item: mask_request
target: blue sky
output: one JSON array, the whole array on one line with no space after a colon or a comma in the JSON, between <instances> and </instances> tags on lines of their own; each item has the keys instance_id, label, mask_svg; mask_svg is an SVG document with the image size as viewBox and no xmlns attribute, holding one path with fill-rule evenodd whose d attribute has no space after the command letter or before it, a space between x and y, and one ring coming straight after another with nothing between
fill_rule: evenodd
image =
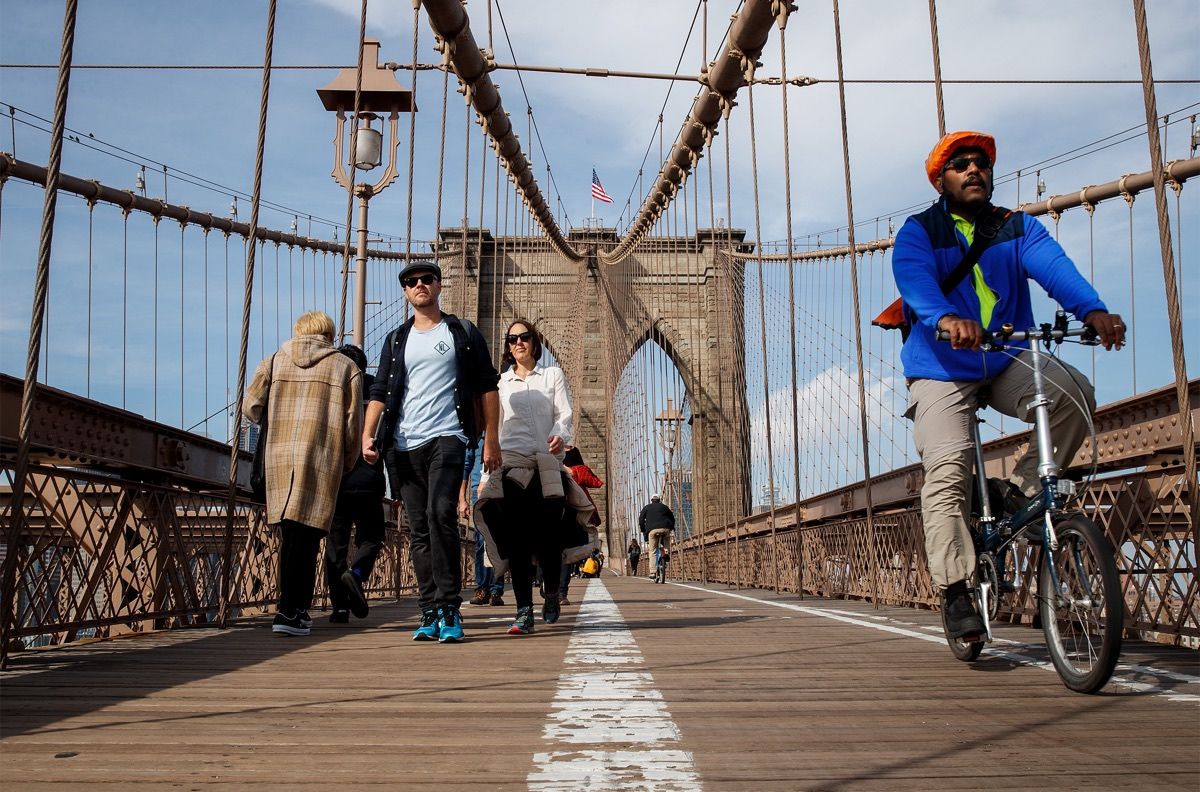
<instances>
[{"instance_id":1,"label":"blue sky","mask_svg":"<svg viewBox=\"0 0 1200 792\"><path fill-rule=\"evenodd\" d=\"M64 198L55 246L50 383L83 393L85 360L93 361L86 389L107 402L123 391L129 408L188 426L223 401L228 367L216 351L200 371L194 362L202 342L213 350L228 346L227 336L198 330L223 310L216 279L196 274L205 261L214 272L226 263L226 240L185 234L173 222L158 228L160 288L158 325L150 317L144 286L153 279L154 227L144 218L130 218L128 246L119 212L97 208L89 249L86 206ZM124 160L69 142L64 151L64 172L131 190L140 164L147 164L147 194L163 195L162 163L168 164L167 199L225 215L233 192L251 191L260 81L258 71L76 69L70 90L68 126L129 151ZM659 167L656 121L661 108L669 148L692 101L695 85L644 80L527 74L522 78L539 132L531 146L521 85L513 71L493 73L544 191L560 197L576 225L590 211L590 177L593 166L617 203L599 213L612 226L629 197L636 207L638 168L652 175ZM1138 79L1132 3L1014 2L939 3L942 71L945 79ZM684 47L697 4L507 0L496 5L494 40L497 61L662 72L696 73L702 60L701 21ZM74 60L77 65L261 65L266 2L214 0L204 3L153 2L81 3ZM1140 85L975 85L946 86L947 125L993 131L999 139L998 176L1024 168L1145 122ZM845 210L830 4L802 4L786 30L789 74L819 77L818 85L789 91L794 235L827 245L844 240ZM933 196L920 166L937 133L933 88L929 85L851 84L847 89L853 193L860 242ZM272 80L263 197L292 211L263 210L262 224L286 230L298 214L300 230L327 239L346 214L345 194L329 177L333 121L314 93L337 73L326 69L275 71ZM1060 236L1086 273L1093 255L1097 284L1115 308L1147 322L1139 352L1139 384L1169 381L1157 246L1148 194L1135 202L1135 265L1131 273L1125 206L1101 207L1091 228L1080 211L1064 216ZM846 75L850 79L928 79L932 73L925 0L843 3ZM5 289L0 295L0 370L21 375L42 191L13 183L4 188L0 248ZM279 4L275 49L276 65L348 65L355 61L359 3L352 0L285 0ZM46 0L0 0L0 61L6 64L55 64L59 52L63 3ZM1155 73L1159 79L1200 78L1200 25L1193 1L1157 0L1149 6ZM413 236L422 241L433 236L441 99L441 74L419 73ZM781 115L777 88L755 91L763 240L784 238ZM1149 168L1145 138L1133 138L1042 171L1050 193L1065 192ZM18 108L17 122L53 116L54 70L0 68L0 103ZM409 62L412 50L412 13L408 4L372 1L367 34L382 40L382 59ZM462 138L466 112L460 95L450 93L443 225L458 225L463 201ZM732 225L754 229L745 96L730 121L735 173ZM1189 108L1168 131L1168 159L1184 157L1200 85L1159 85L1159 112ZM1195 327L1198 287L1195 186L1183 192L1185 319ZM403 170L397 183L372 201L372 231L392 240L404 237L408 202ZM48 135L23 123L8 125L0 115L0 147L36 164L45 162ZM706 49L711 59L736 3L711 0ZM1128 395L1129 354L1114 362L1101 387L1102 400ZM251 348L251 358L287 334L288 305ZM116 261L127 268L134 304L117 311ZM86 351L86 277L90 249L93 262L92 351ZM468 5L476 38L487 46L487 1ZM764 75L779 74L779 37L774 32L762 58ZM436 63L428 22L421 16L418 60ZM469 205L477 207L479 145L473 142ZM125 350L114 348L120 313L133 325ZM200 188L172 175L178 169L222 186ZM997 202L1016 204L1015 179L997 189ZM241 246L232 244L235 295ZM1021 179L1021 199L1031 197L1033 177ZM282 267L306 266L284 249ZM1139 285L1135 305L1127 289L1131 275ZM267 305L260 321L269 326L274 305ZM515 56L499 25L502 12ZM547 156L555 183L545 183Z\"/></svg>"}]
</instances>

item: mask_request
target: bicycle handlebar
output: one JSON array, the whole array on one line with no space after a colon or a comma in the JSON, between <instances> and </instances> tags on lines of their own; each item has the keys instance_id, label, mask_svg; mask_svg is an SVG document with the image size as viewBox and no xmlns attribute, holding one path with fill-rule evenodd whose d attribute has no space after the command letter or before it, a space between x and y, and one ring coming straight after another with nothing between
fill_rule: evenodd
<instances>
[{"instance_id":1,"label":"bicycle handlebar","mask_svg":"<svg viewBox=\"0 0 1200 792\"><path fill-rule=\"evenodd\" d=\"M1085 325L1075 328L1068 329L1060 323L1056 326L1047 323L1024 331L1017 331L1012 324L1005 324L997 332L984 331L984 339L981 347L986 350L1003 349L1008 343L1032 340L1048 343L1060 343L1065 339L1071 337L1079 337L1084 345L1098 345L1098 335L1092 327ZM950 338L948 331L937 330L937 340L949 342Z\"/></svg>"}]
</instances>

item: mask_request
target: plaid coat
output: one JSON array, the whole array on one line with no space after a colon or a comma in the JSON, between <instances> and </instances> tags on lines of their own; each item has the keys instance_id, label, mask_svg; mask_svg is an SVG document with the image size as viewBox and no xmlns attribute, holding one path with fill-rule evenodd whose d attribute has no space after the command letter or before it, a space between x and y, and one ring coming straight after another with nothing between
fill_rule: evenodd
<instances>
[{"instance_id":1,"label":"plaid coat","mask_svg":"<svg viewBox=\"0 0 1200 792\"><path fill-rule=\"evenodd\" d=\"M357 366L347 357L337 352L323 336L298 336L284 343L275 355L260 362L242 404L242 415L258 424L265 404L268 414L267 442L265 458L267 521L273 525L287 519L327 532L331 523L342 475L354 467L361 454L362 408L362 379Z\"/></svg>"}]
</instances>

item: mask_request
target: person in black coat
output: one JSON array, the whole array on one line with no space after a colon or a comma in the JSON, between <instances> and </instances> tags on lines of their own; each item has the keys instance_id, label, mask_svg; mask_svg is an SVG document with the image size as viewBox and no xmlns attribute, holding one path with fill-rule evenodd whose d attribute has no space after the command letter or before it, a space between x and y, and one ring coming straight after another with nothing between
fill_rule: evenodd
<instances>
[{"instance_id":1,"label":"person in black coat","mask_svg":"<svg viewBox=\"0 0 1200 792\"><path fill-rule=\"evenodd\" d=\"M669 551L671 537L675 529L675 519L672 511L666 504L662 503L659 495L655 494L651 496L651 502L642 509L639 515L639 526L641 534L647 541L649 555L653 560L657 547L662 546L665 551Z\"/></svg>"},{"instance_id":2,"label":"person in black coat","mask_svg":"<svg viewBox=\"0 0 1200 792\"><path fill-rule=\"evenodd\" d=\"M338 494L333 520L325 546L325 569L332 609L329 621L333 623L348 623L351 612L359 618L365 618L369 611L365 588L384 543L385 529L383 503L385 484L382 459L371 465L360 457L356 466L343 477ZM367 359L363 351L355 345L345 345L338 350L352 359L363 373L363 392L368 394L373 377L366 372ZM353 563L347 566L350 536L353 525L356 552Z\"/></svg>"}]
</instances>

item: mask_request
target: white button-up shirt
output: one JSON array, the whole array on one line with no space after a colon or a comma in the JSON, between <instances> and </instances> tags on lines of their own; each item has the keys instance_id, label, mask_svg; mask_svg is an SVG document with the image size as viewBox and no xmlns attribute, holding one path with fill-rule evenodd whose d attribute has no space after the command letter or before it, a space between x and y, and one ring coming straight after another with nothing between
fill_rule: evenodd
<instances>
[{"instance_id":1,"label":"white button-up shirt","mask_svg":"<svg viewBox=\"0 0 1200 792\"><path fill-rule=\"evenodd\" d=\"M501 449L529 455L548 452L548 439L555 435L562 438L564 445L572 444L573 412L564 374L559 367L538 365L522 381L512 366L501 375L498 387L501 413L499 440Z\"/></svg>"}]
</instances>

